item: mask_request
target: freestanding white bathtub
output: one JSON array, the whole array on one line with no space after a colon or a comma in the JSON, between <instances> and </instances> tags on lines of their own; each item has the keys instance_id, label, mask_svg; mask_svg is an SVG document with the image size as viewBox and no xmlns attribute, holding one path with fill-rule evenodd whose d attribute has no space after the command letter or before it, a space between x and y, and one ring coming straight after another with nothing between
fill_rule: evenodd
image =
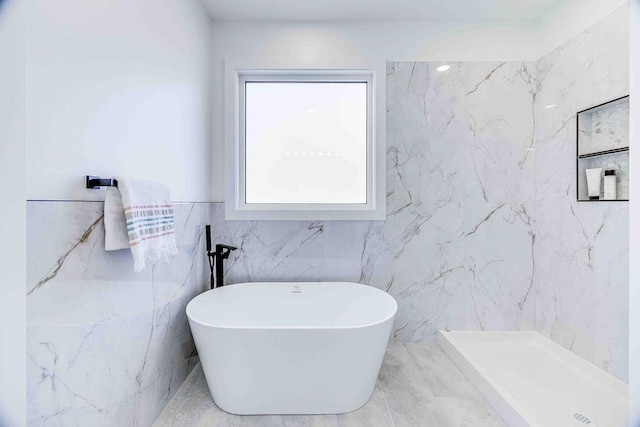
<instances>
[{"instance_id":1,"label":"freestanding white bathtub","mask_svg":"<svg viewBox=\"0 0 640 427\"><path fill-rule=\"evenodd\" d=\"M364 405L372 395L391 332L398 305L390 295L374 287L351 283L245 283L226 286L200 294L187 305L186 311L209 389L215 402L221 409L234 414L330 414L350 412Z\"/></svg>"}]
</instances>

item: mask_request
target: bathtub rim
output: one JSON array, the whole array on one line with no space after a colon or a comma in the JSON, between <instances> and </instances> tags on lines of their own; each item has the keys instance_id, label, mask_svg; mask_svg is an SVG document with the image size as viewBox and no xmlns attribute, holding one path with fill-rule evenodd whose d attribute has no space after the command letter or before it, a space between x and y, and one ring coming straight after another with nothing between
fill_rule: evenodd
<instances>
[{"instance_id":1,"label":"bathtub rim","mask_svg":"<svg viewBox=\"0 0 640 427\"><path fill-rule=\"evenodd\" d=\"M394 297L387 292L373 286L354 282L343 282L331 281L323 282L319 281L311 282L293 281L289 282L285 281L281 281L265 282L261 281L259 282L245 282L227 285L224 286L237 286L263 284L284 284L288 285L307 284L319 284L328 283L345 284L361 286L366 286L374 290L374 292L379 292L383 294L391 300L393 304L393 309L391 314L377 321L363 324L343 326L336 325L326 326L320 325L312 326L287 326L281 325L275 326L253 325L249 326L245 325L240 326L236 325L226 325L214 324L197 320L190 314L189 309L190 305L194 300L202 295L212 292L220 288L211 289L197 295L188 302L185 308L185 312L189 322L193 322L199 325L206 327L224 330L247 330L249 331L262 330L345 330L362 329L377 326L394 319L397 314L398 308L398 304Z\"/></svg>"}]
</instances>

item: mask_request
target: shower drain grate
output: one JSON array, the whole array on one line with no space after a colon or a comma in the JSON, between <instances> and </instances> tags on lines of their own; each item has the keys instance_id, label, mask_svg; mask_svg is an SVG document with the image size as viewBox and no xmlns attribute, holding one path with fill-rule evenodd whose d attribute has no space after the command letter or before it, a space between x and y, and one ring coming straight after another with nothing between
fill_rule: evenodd
<instances>
[{"instance_id":1,"label":"shower drain grate","mask_svg":"<svg viewBox=\"0 0 640 427\"><path fill-rule=\"evenodd\" d=\"M587 425L591 427L597 427L597 425L593 419L580 412L571 411L567 414L572 418L573 418L577 426L578 425L582 425L586 426Z\"/></svg>"}]
</instances>

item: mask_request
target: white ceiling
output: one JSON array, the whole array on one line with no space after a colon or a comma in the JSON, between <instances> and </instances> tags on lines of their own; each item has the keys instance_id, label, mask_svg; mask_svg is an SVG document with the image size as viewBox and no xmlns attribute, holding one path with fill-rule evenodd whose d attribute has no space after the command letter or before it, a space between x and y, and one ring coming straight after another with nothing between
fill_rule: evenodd
<instances>
[{"instance_id":1,"label":"white ceiling","mask_svg":"<svg viewBox=\"0 0 640 427\"><path fill-rule=\"evenodd\" d=\"M455 21L490 21L535 22L551 14L554 8L566 0L201 0L213 21L272 21L276 22L295 21Z\"/></svg>"}]
</instances>

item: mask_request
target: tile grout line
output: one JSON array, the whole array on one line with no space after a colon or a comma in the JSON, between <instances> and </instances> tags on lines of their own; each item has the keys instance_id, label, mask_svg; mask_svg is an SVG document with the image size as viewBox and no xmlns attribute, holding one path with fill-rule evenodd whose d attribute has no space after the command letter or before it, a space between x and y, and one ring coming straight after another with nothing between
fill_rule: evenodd
<instances>
[{"instance_id":1,"label":"tile grout line","mask_svg":"<svg viewBox=\"0 0 640 427\"><path fill-rule=\"evenodd\" d=\"M176 412L174 416L173 416L171 420L171 423L172 427L175 423L174 422L180 412L181 409L188 399L191 393L200 379L200 377L204 375L203 371L201 371L201 372L190 387L189 386L189 390L185 393L185 397L179 399L182 400L182 401L176 410ZM201 362L197 362L199 363L193 368L192 372L197 369Z\"/></svg>"},{"instance_id":2,"label":"tile grout line","mask_svg":"<svg viewBox=\"0 0 640 427\"><path fill-rule=\"evenodd\" d=\"M392 423L392 427L396 427L395 421L388 402L384 388L383 388L381 383L378 378L377 382L380 389L381 390L387 411Z\"/></svg>"},{"instance_id":3,"label":"tile grout line","mask_svg":"<svg viewBox=\"0 0 640 427\"><path fill-rule=\"evenodd\" d=\"M413 363L417 369L420 378L426 387L430 392L435 399L437 397L433 391L432 387L429 383L428 379L419 365L416 358L413 356L406 344L407 343L403 343L401 344L407 353L409 357L409 358Z\"/></svg>"},{"instance_id":4,"label":"tile grout line","mask_svg":"<svg viewBox=\"0 0 640 427\"><path fill-rule=\"evenodd\" d=\"M188 396L195 386L201 375L202 377L203 373L201 372L189 387L187 391L185 392L184 397L179 397L176 399L186 400ZM193 368L191 373L187 377L184 381L185 383L189 378L194 372L197 368L200 363L199 361L198 364Z\"/></svg>"}]
</instances>

